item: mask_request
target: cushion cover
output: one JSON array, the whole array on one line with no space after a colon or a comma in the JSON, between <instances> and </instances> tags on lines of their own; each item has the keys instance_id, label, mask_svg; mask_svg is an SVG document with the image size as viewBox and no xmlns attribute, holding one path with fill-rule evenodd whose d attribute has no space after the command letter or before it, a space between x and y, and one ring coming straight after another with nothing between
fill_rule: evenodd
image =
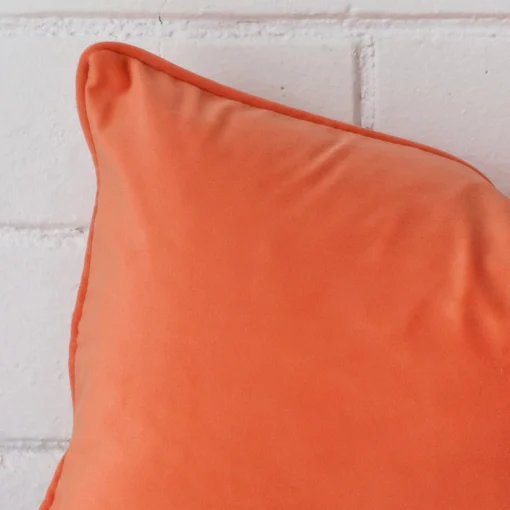
<instances>
[{"instance_id":1,"label":"cushion cover","mask_svg":"<svg viewBox=\"0 0 510 510\"><path fill-rule=\"evenodd\" d=\"M74 428L70 444L41 509L57 510L501 510L510 507L510 201L473 167L440 151L299 111L236 91L197 76L144 51L123 44L103 43L86 50L78 70L78 102L82 125L97 169L98 191L82 280L72 326L70 373L74 410Z\"/></svg>"}]
</instances>

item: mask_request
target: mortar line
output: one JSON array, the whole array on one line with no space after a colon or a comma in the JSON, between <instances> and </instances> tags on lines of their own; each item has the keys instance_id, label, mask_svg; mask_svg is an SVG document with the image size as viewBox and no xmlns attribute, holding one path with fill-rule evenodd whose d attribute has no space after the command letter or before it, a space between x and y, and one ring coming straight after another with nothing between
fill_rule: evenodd
<instances>
[{"instance_id":1,"label":"mortar line","mask_svg":"<svg viewBox=\"0 0 510 510\"><path fill-rule=\"evenodd\" d=\"M166 8L168 4L169 0L163 0L163 2L158 12L157 17L158 21L160 25L160 33L158 38L158 42L157 51L158 56L162 57L162 45L164 36L164 25L163 18Z\"/></svg>"},{"instance_id":2,"label":"mortar line","mask_svg":"<svg viewBox=\"0 0 510 510\"><path fill-rule=\"evenodd\" d=\"M21 234L28 233L39 233L40 235L53 234L66 235L70 236L77 235L82 235L88 231L88 225L84 224L55 224L47 223L49 224L25 223L27 224L12 222L14 223L0 223L0 233L17 233Z\"/></svg>"},{"instance_id":3,"label":"mortar line","mask_svg":"<svg viewBox=\"0 0 510 510\"><path fill-rule=\"evenodd\" d=\"M361 66L362 68L361 60L362 42L362 38L359 37L354 44L354 48L352 60L353 70L353 118L352 120L354 125L361 126L362 83L361 72L362 74Z\"/></svg>"},{"instance_id":4,"label":"mortar line","mask_svg":"<svg viewBox=\"0 0 510 510\"><path fill-rule=\"evenodd\" d=\"M374 129L375 125L376 107L376 96L377 92L376 87L377 78L376 75L375 42L372 36L362 36L358 46L357 68L359 93L358 120L361 127L368 129Z\"/></svg>"},{"instance_id":5,"label":"mortar line","mask_svg":"<svg viewBox=\"0 0 510 510\"><path fill-rule=\"evenodd\" d=\"M287 38L293 35L319 39L344 37L397 35L401 33L415 37L432 35L486 37L491 36L510 37L510 18L486 20L475 18L469 20L453 19L404 20L351 18L340 20L330 18L320 19L282 19L269 21L193 19L189 18L171 20L159 15L152 18L107 18L101 17L85 18L77 17L69 18L47 17L0 17L0 37L17 37L30 36L53 37L91 36L118 39L128 39L132 37L156 37L160 39L178 34L187 38L200 39L229 39L257 37L280 38Z\"/></svg>"},{"instance_id":6,"label":"mortar line","mask_svg":"<svg viewBox=\"0 0 510 510\"><path fill-rule=\"evenodd\" d=\"M0 18L21 18L43 19L47 18L70 19L98 19L102 18L113 19L127 19L150 20L156 17L169 21L190 20L213 21L237 21L260 22L275 21L330 20L334 21L353 20L380 20L403 21L415 21L426 20L430 21L461 20L467 21L480 20L510 20L510 10L501 12L453 12L429 13L425 12L417 13L374 11L358 11L348 7L340 11L321 11L306 13L273 13L211 12L207 13L201 12L197 13L191 12L164 12L170 0L164 0L163 5L158 9L151 12L122 12L114 13L91 11L35 11L28 13L0 13Z\"/></svg>"},{"instance_id":7,"label":"mortar line","mask_svg":"<svg viewBox=\"0 0 510 510\"><path fill-rule=\"evenodd\" d=\"M85 247L86 242L88 235L88 227L66 227L34 226L26 226L22 227L16 226L0 226L0 247L13 247L17 246L28 247L45 247L49 249L57 249L64 246L68 246L72 245Z\"/></svg>"},{"instance_id":8,"label":"mortar line","mask_svg":"<svg viewBox=\"0 0 510 510\"><path fill-rule=\"evenodd\" d=\"M51 438L46 439L18 438L5 438L0 440L0 454L4 453L15 452L40 453L47 452L63 452L69 447L69 440L65 439Z\"/></svg>"}]
</instances>

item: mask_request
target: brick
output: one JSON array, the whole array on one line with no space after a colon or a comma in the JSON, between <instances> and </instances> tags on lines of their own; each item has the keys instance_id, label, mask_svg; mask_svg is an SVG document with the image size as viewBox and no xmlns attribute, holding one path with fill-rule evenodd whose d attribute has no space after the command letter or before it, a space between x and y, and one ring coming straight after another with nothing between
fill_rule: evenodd
<instances>
[{"instance_id":1,"label":"brick","mask_svg":"<svg viewBox=\"0 0 510 510\"><path fill-rule=\"evenodd\" d=\"M196 15L205 15L210 14L225 13L241 15L259 15L263 14L284 15L291 15L296 14L300 15L325 14L341 13L347 10L350 2L346 0L253 0L249 1L229 0L168 0L163 10L163 14L167 14L186 13Z\"/></svg>"},{"instance_id":2,"label":"brick","mask_svg":"<svg viewBox=\"0 0 510 510\"><path fill-rule=\"evenodd\" d=\"M342 40L334 42L320 42L313 40L261 40L256 41L244 40L227 41L221 40L192 40L184 42L177 42L170 40L163 41L161 48L163 57L206 77L243 91L315 113L351 122L353 118L353 63L352 48L349 42Z\"/></svg>"},{"instance_id":3,"label":"brick","mask_svg":"<svg viewBox=\"0 0 510 510\"><path fill-rule=\"evenodd\" d=\"M439 1L427 0L354 0L351 4L353 14L360 11L376 13L401 14L469 14L477 13L490 14L510 13L510 3L506 0L488 0L481 2L478 0L443 0Z\"/></svg>"},{"instance_id":4,"label":"brick","mask_svg":"<svg viewBox=\"0 0 510 510\"><path fill-rule=\"evenodd\" d=\"M56 0L2 0L0 7L0 12L6 14L57 14L61 13L68 14L77 13L94 14L99 13L107 15L110 14L153 14L158 12L164 3L164 0L88 0L84 1Z\"/></svg>"},{"instance_id":5,"label":"brick","mask_svg":"<svg viewBox=\"0 0 510 510\"><path fill-rule=\"evenodd\" d=\"M71 428L71 405L67 368L70 322L82 268L85 245L85 234L61 238L55 234L49 237L38 233L1 229L0 234L0 272L1 276L0 297L0 385L0 438L68 438Z\"/></svg>"},{"instance_id":6,"label":"brick","mask_svg":"<svg viewBox=\"0 0 510 510\"><path fill-rule=\"evenodd\" d=\"M240 2L236 0L168 0L163 13L171 14L184 13L195 15L220 14L225 13L236 15L302 15L325 14L345 14L370 13L379 14L383 13L392 14L435 14L510 13L510 5L507 0L490 0L483 2L476 0L444 0L440 2L428 0L355 0L350 2L341 0L261 0L246 2Z\"/></svg>"},{"instance_id":7,"label":"brick","mask_svg":"<svg viewBox=\"0 0 510 510\"><path fill-rule=\"evenodd\" d=\"M137 15L151 17L159 14L196 16L211 15L235 15L246 16L269 15L289 16L345 14L355 14L359 12L379 14L470 14L474 13L491 14L510 13L510 6L507 0L489 0L482 2L475 0L444 0L440 1L424 0L336 0L255 0L248 1L230 0L91 0L86 1L52 0L2 0L0 7L0 14L62 14L69 15L73 14L110 15Z\"/></svg>"},{"instance_id":8,"label":"brick","mask_svg":"<svg viewBox=\"0 0 510 510\"><path fill-rule=\"evenodd\" d=\"M510 101L504 91L510 79L510 71L502 63L510 61L510 43L504 39L482 38L451 38L447 37L419 38L392 37L378 40L376 47L376 69L378 86L374 128L441 148L471 162L490 177L499 188L510 195L510 146L507 140Z\"/></svg>"},{"instance_id":9,"label":"brick","mask_svg":"<svg viewBox=\"0 0 510 510\"><path fill-rule=\"evenodd\" d=\"M81 131L75 106L75 71L81 51L98 39L87 37L66 38L50 37L21 37L17 38L0 38L0 60L2 64L2 78L0 82L0 118L5 120L0 123L0 188L2 192L0 203L0 223L87 223L91 215L95 190L95 178L92 163ZM134 41L152 50L157 50L157 40Z\"/></svg>"},{"instance_id":10,"label":"brick","mask_svg":"<svg viewBox=\"0 0 510 510\"><path fill-rule=\"evenodd\" d=\"M62 451L2 451L0 446L0 508L7 510L26 510L39 508L58 462L62 455Z\"/></svg>"}]
</instances>

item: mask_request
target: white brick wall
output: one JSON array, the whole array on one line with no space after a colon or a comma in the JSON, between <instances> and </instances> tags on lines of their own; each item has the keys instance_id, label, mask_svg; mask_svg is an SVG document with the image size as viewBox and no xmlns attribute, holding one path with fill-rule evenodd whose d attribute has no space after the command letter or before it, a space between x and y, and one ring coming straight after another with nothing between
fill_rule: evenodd
<instances>
[{"instance_id":1,"label":"white brick wall","mask_svg":"<svg viewBox=\"0 0 510 510\"><path fill-rule=\"evenodd\" d=\"M93 169L79 128L74 106L74 72L80 52L93 41L109 39L125 40L144 47L190 69L249 92L301 108L441 147L475 163L506 193L510 194L510 145L507 139L507 119L510 115L510 66L510 0L499 0L169 0L1 0L0 5L0 237L0 509L27 510L36 508L71 430L71 417L67 375L68 330L80 273L95 186Z\"/></svg>"}]
</instances>

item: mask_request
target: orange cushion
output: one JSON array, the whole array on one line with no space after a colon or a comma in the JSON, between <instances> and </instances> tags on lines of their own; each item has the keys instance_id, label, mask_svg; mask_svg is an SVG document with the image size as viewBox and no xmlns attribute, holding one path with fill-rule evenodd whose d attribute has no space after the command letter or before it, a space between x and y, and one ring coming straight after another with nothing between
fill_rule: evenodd
<instances>
[{"instance_id":1,"label":"orange cushion","mask_svg":"<svg viewBox=\"0 0 510 510\"><path fill-rule=\"evenodd\" d=\"M497 510L510 507L510 202L470 165L435 150L271 103L208 81L141 50L121 44L107 43L91 47L82 57L78 74L78 101L82 123L98 172L98 193L82 282L72 328L70 368L75 420L70 446L41 507L46 510Z\"/></svg>"}]
</instances>

